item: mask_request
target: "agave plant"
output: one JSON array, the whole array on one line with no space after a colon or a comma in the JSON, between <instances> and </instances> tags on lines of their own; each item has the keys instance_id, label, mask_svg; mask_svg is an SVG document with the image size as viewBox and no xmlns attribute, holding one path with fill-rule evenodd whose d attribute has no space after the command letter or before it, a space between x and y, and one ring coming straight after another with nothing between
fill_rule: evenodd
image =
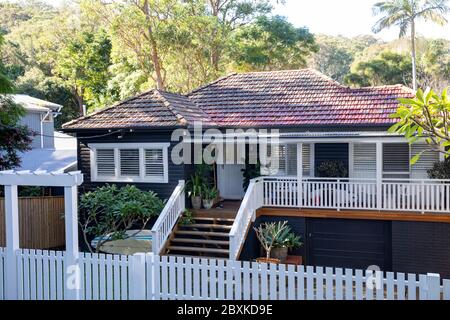
<instances>
[{"instance_id":1,"label":"agave plant","mask_svg":"<svg viewBox=\"0 0 450 320\"><path fill-rule=\"evenodd\" d=\"M283 221L285 222L280 222L276 223L274 222L261 224L258 228L254 228L258 239L266 252L266 258L270 260L271 251L279 236L285 233L285 231L287 228L287 221Z\"/></svg>"}]
</instances>

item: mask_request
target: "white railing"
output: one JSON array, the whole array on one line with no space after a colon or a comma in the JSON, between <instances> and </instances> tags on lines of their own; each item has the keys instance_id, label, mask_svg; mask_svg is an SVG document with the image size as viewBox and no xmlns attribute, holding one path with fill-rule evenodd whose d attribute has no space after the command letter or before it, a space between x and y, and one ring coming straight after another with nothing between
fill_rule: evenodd
<instances>
[{"instance_id":1,"label":"white railing","mask_svg":"<svg viewBox=\"0 0 450 320\"><path fill-rule=\"evenodd\" d=\"M63 251L46 251L21 249L16 252L18 292L13 293L20 300L67 300L67 286L79 283L79 300L183 300L187 299L228 300L352 300L450 300L450 280L442 279L439 274L421 275L378 271L304 266L265 264L218 259L203 259L188 257L159 256L152 254L139 254L128 256L82 253L77 264L79 272L71 273L66 270ZM0 279L4 278L5 274L1 272ZM8 264L8 258L4 257L4 262ZM79 275L78 280L73 277Z\"/></svg>"},{"instance_id":2,"label":"white railing","mask_svg":"<svg viewBox=\"0 0 450 320\"><path fill-rule=\"evenodd\" d=\"M151 231L152 237L152 250L154 254L159 254L172 231L175 225L179 218L185 210L185 181L180 181L165 206L154 225Z\"/></svg>"},{"instance_id":3,"label":"white railing","mask_svg":"<svg viewBox=\"0 0 450 320\"><path fill-rule=\"evenodd\" d=\"M4 300L5 296L5 286L4 279L5 271L4 273L5 267L5 248L1 247L0 248L0 300Z\"/></svg>"},{"instance_id":4,"label":"white railing","mask_svg":"<svg viewBox=\"0 0 450 320\"><path fill-rule=\"evenodd\" d=\"M238 259L241 248L244 244L248 229L255 218L256 210L263 206L263 184L262 179L252 179L250 182L246 193L235 219L231 230L229 234L229 247L230 259L234 260Z\"/></svg>"},{"instance_id":5,"label":"white railing","mask_svg":"<svg viewBox=\"0 0 450 320\"><path fill-rule=\"evenodd\" d=\"M340 210L344 209L394 211L405 211L426 213L450 213L450 180L385 179L379 184L373 179L327 178L309 178L301 180L301 186L299 191L297 178L289 177L263 177L263 202L265 207L319 208Z\"/></svg>"}]
</instances>

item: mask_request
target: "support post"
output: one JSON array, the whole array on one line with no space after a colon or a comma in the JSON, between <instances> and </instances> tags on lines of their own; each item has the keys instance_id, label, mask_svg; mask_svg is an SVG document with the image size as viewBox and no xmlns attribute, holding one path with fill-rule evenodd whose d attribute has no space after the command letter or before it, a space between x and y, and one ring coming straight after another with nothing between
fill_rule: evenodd
<instances>
[{"instance_id":1,"label":"support post","mask_svg":"<svg viewBox=\"0 0 450 320\"><path fill-rule=\"evenodd\" d=\"M79 252L78 231L77 192L77 186L66 186L64 189L65 211L65 235L66 241L65 264L65 299L72 300L80 300L81 284L81 277L79 265Z\"/></svg>"},{"instance_id":2,"label":"support post","mask_svg":"<svg viewBox=\"0 0 450 320\"><path fill-rule=\"evenodd\" d=\"M383 147L382 142L377 142L376 145L376 193L377 205L377 209L380 210L382 209L382 190L383 168Z\"/></svg>"},{"instance_id":3,"label":"support post","mask_svg":"<svg viewBox=\"0 0 450 320\"><path fill-rule=\"evenodd\" d=\"M17 271L17 253L20 247L19 236L19 225L18 198L17 185L5 185L5 203L6 249L6 259L5 290L6 288L5 296L7 300L15 300L20 299L19 295L18 284L19 284L18 277L19 275Z\"/></svg>"},{"instance_id":4,"label":"support post","mask_svg":"<svg viewBox=\"0 0 450 320\"><path fill-rule=\"evenodd\" d=\"M303 194L302 190L303 188L303 143L297 143L297 189L298 207L300 208L302 207L303 199L302 200Z\"/></svg>"}]
</instances>

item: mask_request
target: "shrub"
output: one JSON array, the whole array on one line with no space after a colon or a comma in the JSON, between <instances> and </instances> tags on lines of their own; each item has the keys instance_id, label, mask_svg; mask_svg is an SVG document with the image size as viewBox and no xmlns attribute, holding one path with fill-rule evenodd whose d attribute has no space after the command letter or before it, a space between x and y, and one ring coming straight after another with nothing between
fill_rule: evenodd
<instances>
[{"instance_id":1,"label":"shrub","mask_svg":"<svg viewBox=\"0 0 450 320\"><path fill-rule=\"evenodd\" d=\"M329 161L325 161L321 162L317 169L319 177L336 178L348 177L348 171L345 165L342 161L334 160L327 160Z\"/></svg>"},{"instance_id":2,"label":"shrub","mask_svg":"<svg viewBox=\"0 0 450 320\"><path fill-rule=\"evenodd\" d=\"M125 232L139 224L140 230L136 234L143 230L152 217L158 216L164 207L164 202L153 191L145 192L140 190L134 186L127 186L120 188L115 185L107 185L98 188L93 191L82 194L80 201L80 215L79 222L82 229L85 241L91 252L93 251L88 240L88 236L95 237L101 237L95 249L98 252L102 245L109 241L131 238L134 234L128 235Z\"/></svg>"},{"instance_id":3,"label":"shrub","mask_svg":"<svg viewBox=\"0 0 450 320\"><path fill-rule=\"evenodd\" d=\"M447 158L446 160L442 162L438 162L434 163L433 167L427 171L429 179L450 179L450 158Z\"/></svg>"}]
</instances>

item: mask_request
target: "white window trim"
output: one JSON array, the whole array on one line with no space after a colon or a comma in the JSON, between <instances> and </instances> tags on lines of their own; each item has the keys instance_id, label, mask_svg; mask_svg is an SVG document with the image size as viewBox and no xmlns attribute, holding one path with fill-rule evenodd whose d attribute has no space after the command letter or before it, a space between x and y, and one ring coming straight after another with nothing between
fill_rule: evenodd
<instances>
[{"instance_id":1,"label":"white window trim","mask_svg":"<svg viewBox=\"0 0 450 320\"><path fill-rule=\"evenodd\" d=\"M87 145L90 149L91 171L91 182L112 182L135 183L162 183L160 184L168 183L168 149L171 143L95 143ZM121 176L119 162L120 164L119 149L139 149L140 177L133 177ZM156 179L152 177L145 176L145 167L144 150L147 149L163 149L163 166L164 168L163 179ZM115 177L98 177L97 170L97 163L96 161L98 149L114 149L115 169Z\"/></svg>"}]
</instances>

